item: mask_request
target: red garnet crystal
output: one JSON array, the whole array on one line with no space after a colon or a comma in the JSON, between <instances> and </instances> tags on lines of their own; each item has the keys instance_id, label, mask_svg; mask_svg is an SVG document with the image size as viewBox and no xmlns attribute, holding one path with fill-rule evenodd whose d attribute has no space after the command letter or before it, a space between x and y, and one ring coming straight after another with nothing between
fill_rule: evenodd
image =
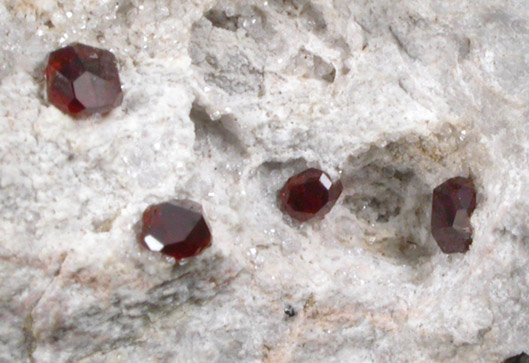
<instances>
[{"instance_id":1,"label":"red garnet crystal","mask_svg":"<svg viewBox=\"0 0 529 363\"><path fill-rule=\"evenodd\" d=\"M472 228L470 218L476 206L476 192L473 182L470 178L456 177L448 180L435 188L433 192L433 196L431 222L431 231L434 238L444 253L457 253L466 252L472 242Z\"/></svg>"},{"instance_id":2,"label":"red garnet crystal","mask_svg":"<svg viewBox=\"0 0 529 363\"><path fill-rule=\"evenodd\" d=\"M202 209L200 205L194 202L187 200L174 200L150 206L143 213L142 221L141 242L150 250L168 255L178 260L198 255L205 249L211 245L211 234L206 221L202 214Z\"/></svg>"},{"instance_id":3,"label":"red garnet crystal","mask_svg":"<svg viewBox=\"0 0 529 363\"><path fill-rule=\"evenodd\" d=\"M286 183L280 193L280 196L283 209L293 218L303 222L317 216L321 217L329 212L339 197L343 188L340 181L333 183L328 174L315 168L311 168L290 178Z\"/></svg>"},{"instance_id":4,"label":"red garnet crystal","mask_svg":"<svg viewBox=\"0 0 529 363\"><path fill-rule=\"evenodd\" d=\"M92 47L79 43L75 43L50 53L45 73L47 90L47 95L49 102L65 113L74 116L87 116L96 113L106 113L121 104L123 96L115 57L110 51Z\"/></svg>"}]
</instances>

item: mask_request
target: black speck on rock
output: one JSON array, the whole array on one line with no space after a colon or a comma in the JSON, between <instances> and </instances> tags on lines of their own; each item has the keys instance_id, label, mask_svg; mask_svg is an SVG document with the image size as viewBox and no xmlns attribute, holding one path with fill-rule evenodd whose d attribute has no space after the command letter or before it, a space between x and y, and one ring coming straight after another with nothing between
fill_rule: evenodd
<instances>
[{"instance_id":1,"label":"black speck on rock","mask_svg":"<svg viewBox=\"0 0 529 363\"><path fill-rule=\"evenodd\" d=\"M285 306L284 311L285 315L290 318L295 316L297 313L294 307L290 305L286 305L288 306Z\"/></svg>"}]
</instances>

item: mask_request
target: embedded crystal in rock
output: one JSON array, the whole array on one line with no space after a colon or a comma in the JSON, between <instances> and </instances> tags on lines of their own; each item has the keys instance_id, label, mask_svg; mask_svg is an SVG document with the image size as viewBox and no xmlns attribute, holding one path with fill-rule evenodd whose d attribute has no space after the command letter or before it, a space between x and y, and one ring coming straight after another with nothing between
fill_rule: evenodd
<instances>
[{"instance_id":1,"label":"embedded crystal in rock","mask_svg":"<svg viewBox=\"0 0 529 363\"><path fill-rule=\"evenodd\" d=\"M448 180L435 188L433 192L433 196L431 222L431 231L434 238L444 253L459 253L466 252L472 242L472 228L470 218L476 206L476 193L473 182L470 178L456 177Z\"/></svg>"},{"instance_id":2,"label":"embedded crystal in rock","mask_svg":"<svg viewBox=\"0 0 529 363\"><path fill-rule=\"evenodd\" d=\"M310 168L301 173L290 178L286 183L280 193L281 200L283 209L293 218L303 222L317 216L322 217L331 210L341 193L343 188L341 182L339 181L333 183L328 174L320 170L314 168Z\"/></svg>"},{"instance_id":3,"label":"embedded crystal in rock","mask_svg":"<svg viewBox=\"0 0 529 363\"><path fill-rule=\"evenodd\" d=\"M110 51L93 47L78 43L75 43L55 51L50 54L45 72L48 101L64 113L74 116L86 116L97 113L104 114L121 104L123 96L115 57Z\"/></svg>"},{"instance_id":4,"label":"embedded crystal in rock","mask_svg":"<svg viewBox=\"0 0 529 363\"><path fill-rule=\"evenodd\" d=\"M143 212L142 223L141 242L151 251L163 253L178 260L198 255L205 249L211 245L211 234L207 223L202 213L202 209L200 205L194 202L187 200L174 200L150 206Z\"/></svg>"}]
</instances>

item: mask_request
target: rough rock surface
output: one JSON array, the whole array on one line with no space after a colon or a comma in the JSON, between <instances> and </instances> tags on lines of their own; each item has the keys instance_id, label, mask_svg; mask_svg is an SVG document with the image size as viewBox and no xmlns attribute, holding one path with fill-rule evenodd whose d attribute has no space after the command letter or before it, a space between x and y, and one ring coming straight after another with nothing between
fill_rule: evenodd
<instances>
[{"instance_id":1,"label":"rough rock surface","mask_svg":"<svg viewBox=\"0 0 529 363\"><path fill-rule=\"evenodd\" d=\"M529 91L529 4L519 0L426 1L422 0L267 0L181 1L159 0L2 0L0 6L0 362L493 362L529 350L529 193ZM76 122L45 102L42 71L47 53L74 40L109 49L118 57L124 92L123 105L108 115ZM213 229L213 246L199 257L180 265L140 248L136 240L141 213L148 204L174 198L201 201ZM478 206L472 218L475 239L468 254L443 255L428 231L432 188L455 175L473 175L478 192ZM277 192L287 178L307 167L318 167L343 180L344 194L324 220L302 225L293 223L278 210Z\"/></svg>"}]
</instances>

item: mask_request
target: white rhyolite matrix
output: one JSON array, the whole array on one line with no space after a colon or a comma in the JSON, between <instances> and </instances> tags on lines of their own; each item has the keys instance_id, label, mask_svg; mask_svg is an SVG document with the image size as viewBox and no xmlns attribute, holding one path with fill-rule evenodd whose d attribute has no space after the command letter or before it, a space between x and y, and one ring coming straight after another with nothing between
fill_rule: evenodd
<instances>
[{"instance_id":1,"label":"white rhyolite matrix","mask_svg":"<svg viewBox=\"0 0 529 363\"><path fill-rule=\"evenodd\" d=\"M5 0L0 2L0 362L496 362L529 349L529 29L529 3L511 0L422 1L274 0L265 1ZM111 50L117 56L125 96L122 106L105 116L76 121L49 105L44 96L43 68L48 52L75 41ZM213 233L213 246L200 256L180 265L137 244L140 216L147 205L175 198L201 202ZM473 216L474 242L467 254L444 255L429 232L432 188L456 175L474 177L479 203ZM300 225L293 222L278 209L277 192L290 176L309 167L319 167L344 183L344 193L325 219Z\"/></svg>"}]
</instances>

